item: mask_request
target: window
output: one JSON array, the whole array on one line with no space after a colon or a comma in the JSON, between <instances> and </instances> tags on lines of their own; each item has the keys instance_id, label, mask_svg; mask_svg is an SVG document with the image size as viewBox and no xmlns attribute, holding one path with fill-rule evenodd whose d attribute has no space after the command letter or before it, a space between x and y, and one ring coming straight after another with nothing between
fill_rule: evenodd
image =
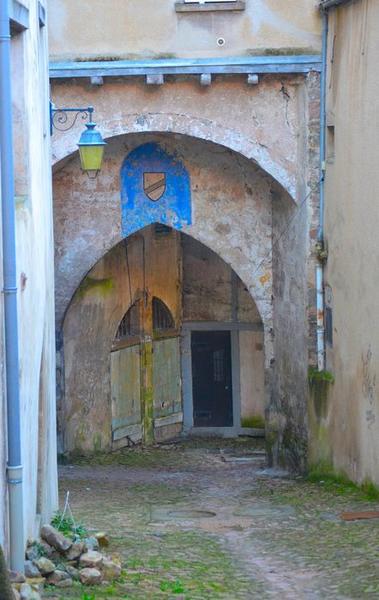
<instances>
[{"instance_id":1,"label":"window","mask_svg":"<svg viewBox=\"0 0 379 600\"><path fill-rule=\"evenodd\" d=\"M161 332L166 330L173 329L175 325L174 320L168 307L158 298L154 297L152 302L153 308L153 328L154 332Z\"/></svg>"},{"instance_id":2,"label":"window","mask_svg":"<svg viewBox=\"0 0 379 600\"><path fill-rule=\"evenodd\" d=\"M217 11L238 11L245 10L245 0L180 0L175 3L176 12Z\"/></svg>"},{"instance_id":3,"label":"window","mask_svg":"<svg viewBox=\"0 0 379 600\"><path fill-rule=\"evenodd\" d=\"M184 3L195 4L200 4L218 2L235 2L238 0L184 0Z\"/></svg>"},{"instance_id":4,"label":"window","mask_svg":"<svg viewBox=\"0 0 379 600\"><path fill-rule=\"evenodd\" d=\"M116 341L120 341L132 337L138 336L140 333L140 306L138 302L131 306L124 316L119 325L115 338Z\"/></svg>"}]
</instances>

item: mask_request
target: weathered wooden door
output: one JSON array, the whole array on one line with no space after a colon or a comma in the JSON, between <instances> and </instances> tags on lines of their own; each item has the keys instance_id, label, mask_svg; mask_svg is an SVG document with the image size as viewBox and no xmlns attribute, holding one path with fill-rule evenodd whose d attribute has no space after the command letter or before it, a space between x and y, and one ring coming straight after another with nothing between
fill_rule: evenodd
<instances>
[{"instance_id":1,"label":"weathered wooden door","mask_svg":"<svg viewBox=\"0 0 379 600\"><path fill-rule=\"evenodd\" d=\"M112 410L112 440L115 445L123 446L122 441L123 439L126 445L129 439L135 442L142 439L141 409L140 344L122 348L111 353L111 388Z\"/></svg>"},{"instance_id":2,"label":"weathered wooden door","mask_svg":"<svg viewBox=\"0 0 379 600\"><path fill-rule=\"evenodd\" d=\"M153 386L154 408L154 424L155 428L165 425L169 425L182 422L183 418L182 410L181 391L180 354L180 342L178 337L165 339L155 340L153 344Z\"/></svg>"}]
</instances>

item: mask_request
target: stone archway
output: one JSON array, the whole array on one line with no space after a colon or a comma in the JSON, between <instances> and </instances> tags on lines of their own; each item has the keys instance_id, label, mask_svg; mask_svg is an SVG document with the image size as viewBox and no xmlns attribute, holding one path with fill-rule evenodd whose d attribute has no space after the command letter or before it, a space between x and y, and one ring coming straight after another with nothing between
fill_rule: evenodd
<instances>
[{"instance_id":1,"label":"stone archway","mask_svg":"<svg viewBox=\"0 0 379 600\"><path fill-rule=\"evenodd\" d=\"M126 154L125 145L129 150L150 139L158 140L165 146L179 150L185 163L189 164L192 190L193 222L182 227L184 231L216 252L231 266L248 287L258 306L266 328L272 328L271 299L271 240L272 234L271 211L271 193L278 186L253 163L226 149L207 142L201 142L195 138L147 134L114 138L109 144L108 153L109 158L99 179L93 182L81 175L76 154L54 175L56 262L56 294L57 324L61 323L66 309L75 290L84 276L103 255L122 239L119 173Z\"/></svg>"},{"instance_id":2,"label":"stone archway","mask_svg":"<svg viewBox=\"0 0 379 600\"><path fill-rule=\"evenodd\" d=\"M122 240L120 200L120 169L125 156L136 147L149 141L156 141L169 151L173 146L189 170L193 208L192 224L183 226L183 231L213 250L230 266L245 284L256 303L265 329L265 363L267 407L271 406L268 419L273 425L272 445L277 455L289 422L291 432L288 436L292 463L300 463L304 454L306 378L307 366L306 309L307 299L306 278L307 234L306 213L296 220L291 236L281 237L282 226L290 220L296 205L286 191L254 162L223 146L185 135L142 133L116 136L110 140L103 173L93 183L80 173L77 156L61 164L54 176L56 261L57 322L60 327L74 293L83 278L104 254ZM272 239L279 240L272 254ZM293 340L294 352L289 348L288 339Z\"/></svg>"},{"instance_id":3,"label":"stone archway","mask_svg":"<svg viewBox=\"0 0 379 600\"><path fill-rule=\"evenodd\" d=\"M178 435L182 430L215 431L231 436L250 431L254 419L264 421L264 335L262 322L257 308L243 282L221 258L189 236L155 224L136 233L118 244L99 261L81 283L70 304L63 324L65 397L62 402L64 442L65 451L118 448L128 442L142 439L148 443ZM192 398L191 351L191 336L200 331L208 337L222 336L226 354L231 351L229 359L219 347L215 355L217 375L214 391L218 398L224 385L229 386L224 405L231 419L220 413L219 402L201 407L209 415L199 423L193 417L199 413ZM170 326L162 329L153 313L157 298L170 316ZM248 357L240 358L246 352Z\"/></svg>"}]
</instances>

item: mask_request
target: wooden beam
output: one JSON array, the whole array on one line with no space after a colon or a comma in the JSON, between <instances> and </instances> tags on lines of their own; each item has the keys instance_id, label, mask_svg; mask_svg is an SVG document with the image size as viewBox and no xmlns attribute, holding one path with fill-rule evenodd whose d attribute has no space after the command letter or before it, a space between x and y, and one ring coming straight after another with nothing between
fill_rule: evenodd
<instances>
[{"instance_id":1,"label":"wooden beam","mask_svg":"<svg viewBox=\"0 0 379 600\"><path fill-rule=\"evenodd\" d=\"M210 74L265 74L306 73L321 70L321 58L317 55L281 55L279 56L263 56L199 59L164 59L133 61L120 60L116 61L56 62L50 63L50 79L76 78L138 76L157 75L180 75L191 74L195 75Z\"/></svg>"}]
</instances>

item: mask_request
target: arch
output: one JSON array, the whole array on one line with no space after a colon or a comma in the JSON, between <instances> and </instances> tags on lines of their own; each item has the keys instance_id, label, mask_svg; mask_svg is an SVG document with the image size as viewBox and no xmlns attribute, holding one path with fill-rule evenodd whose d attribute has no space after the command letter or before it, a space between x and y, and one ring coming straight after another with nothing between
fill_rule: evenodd
<instances>
[{"instance_id":1,"label":"arch","mask_svg":"<svg viewBox=\"0 0 379 600\"><path fill-rule=\"evenodd\" d=\"M152 300L153 318L153 328L154 332L161 332L169 330L175 327L174 319L169 309L165 303L160 299L154 296Z\"/></svg>"},{"instance_id":2,"label":"arch","mask_svg":"<svg viewBox=\"0 0 379 600\"><path fill-rule=\"evenodd\" d=\"M297 185L295 169L291 169L291 165L285 157L281 161L273 157L269 149L258 141L246 137L239 131L227 127L222 123L203 118L197 118L192 115L175 113L153 113L143 114L127 113L116 119L102 119L100 127L103 137L107 139L132 133L175 133L211 142L229 149L252 161L275 180L279 185L285 189L295 202ZM76 152L79 133L79 126L68 132L62 141L61 137L53 147L52 162L54 166Z\"/></svg>"},{"instance_id":3,"label":"arch","mask_svg":"<svg viewBox=\"0 0 379 600\"><path fill-rule=\"evenodd\" d=\"M271 299L268 295L266 299L265 294L260 295L256 293L257 289L250 284L246 276L246 272L242 272L234 262L226 257L224 253L211 245L208 240L204 239L199 235L195 235L193 231L187 231L182 232L187 236L195 240L211 251L224 261L238 276L245 285L251 297L255 304L264 328L268 330L272 327ZM65 317L78 291L80 292L83 283L94 267L121 242L126 242L127 238L119 237L112 241L112 244L108 245L98 256L92 258L91 262L88 263L86 270L82 272L81 276L76 283L75 288L72 289L70 297L65 306L60 319L60 326L64 324ZM265 270L265 264L260 264L255 271L255 276L258 278L261 272ZM137 235L145 228L141 229L133 233L130 237ZM155 222L154 226L161 225L161 224ZM134 306L130 305L128 310ZM119 326L122 324L120 320Z\"/></svg>"}]
</instances>

